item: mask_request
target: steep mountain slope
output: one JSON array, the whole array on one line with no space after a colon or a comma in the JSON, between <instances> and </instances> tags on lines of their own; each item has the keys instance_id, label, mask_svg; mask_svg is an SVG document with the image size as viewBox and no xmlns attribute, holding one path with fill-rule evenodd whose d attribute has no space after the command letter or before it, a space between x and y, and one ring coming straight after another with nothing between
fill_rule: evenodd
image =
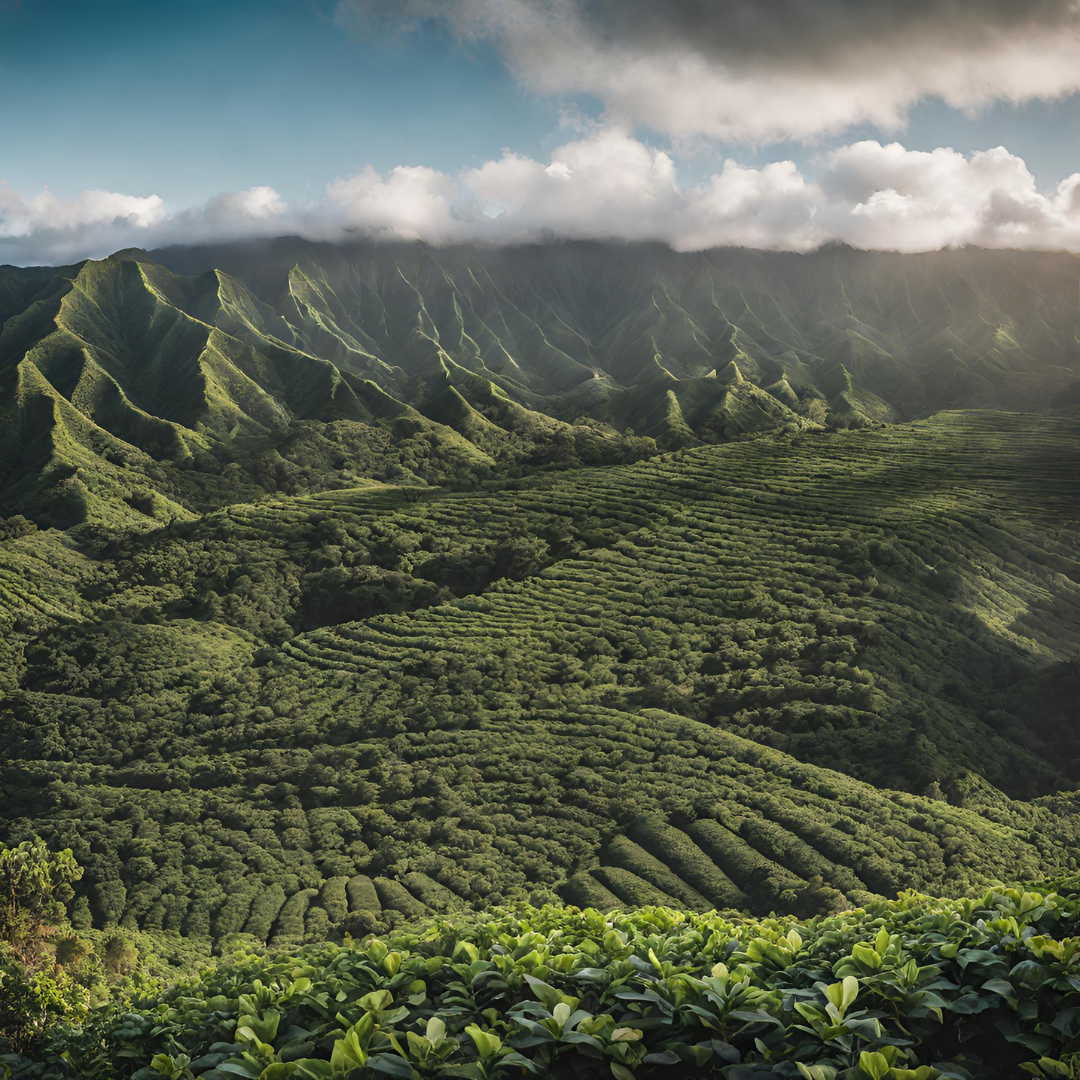
<instances>
[{"instance_id":1,"label":"steep mountain slope","mask_svg":"<svg viewBox=\"0 0 1080 1080\"><path fill-rule=\"evenodd\" d=\"M953 407L1068 409L1080 404L1080 263L1074 256L1040 253L961 251L905 257L832 248L808 256L729 250L682 255L658 247L569 244L513 249L433 249L420 244L332 246L285 239L254 244L129 253L58 270L4 268L0 277L0 390L7 444L0 446L0 508L60 524L147 524L274 491L293 493L340 486L363 474L381 480L470 482L537 464L616 463L654 452L775 432L898 421Z\"/></svg>"},{"instance_id":2,"label":"steep mountain slope","mask_svg":"<svg viewBox=\"0 0 1080 1080\"><path fill-rule=\"evenodd\" d=\"M808 256L729 249L681 255L660 247L574 243L502 250L433 249L418 245L332 247L285 239L262 244L164 250L153 257L183 272L211 264L225 268L269 300L304 335L306 325L332 326L413 381L430 379L438 357L493 380L521 400L545 400L551 409L627 418L641 409L618 404L623 391L646 385L678 390L681 383L720 375L730 363L756 387L778 387L783 404L817 400L841 422L923 415L942 408L961 406L1039 407L1077 402L1080 260L1070 255L969 250L907 256L829 248Z\"/></svg>"},{"instance_id":3,"label":"steep mountain slope","mask_svg":"<svg viewBox=\"0 0 1080 1080\"><path fill-rule=\"evenodd\" d=\"M0 505L66 528L78 524L126 525L185 516L190 510L289 487L280 474L296 473L298 454L308 466L303 480L315 488L342 483L336 464L311 455L320 440L334 461L377 458L379 475L413 474L418 481L487 474L498 456L513 462L556 442L600 460L627 460L648 449L607 430L575 428L507 401L484 380L476 380L472 396L489 399L508 427L465 425L466 434L429 418L364 375L378 375L392 390L395 370L371 357L367 368L356 352L331 351L342 367L307 350L305 337L232 278L214 270L184 279L143 258L116 257L55 272L5 270L7 316L0 329L0 400L5 422L0 454ZM429 342L431 363L446 375L438 347Z\"/></svg>"}]
</instances>

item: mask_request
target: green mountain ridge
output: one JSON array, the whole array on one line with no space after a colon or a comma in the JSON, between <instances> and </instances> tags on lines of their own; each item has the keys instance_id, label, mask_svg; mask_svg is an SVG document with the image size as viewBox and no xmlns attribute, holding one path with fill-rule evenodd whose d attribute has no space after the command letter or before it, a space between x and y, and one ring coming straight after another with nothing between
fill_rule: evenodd
<instances>
[{"instance_id":1,"label":"green mountain ridge","mask_svg":"<svg viewBox=\"0 0 1080 1080\"><path fill-rule=\"evenodd\" d=\"M250 496L259 491L249 465L256 454L276 454L305 422L362 424L365 441L390 440L402 446L419 437L437 445L428 452L445 468L490 468L491 457L451 428L433 421L356 371L355 353L346 356L350 370L296 347L300 336L278 315L231 278L217 272L182 279L151 262L122 257L60 271L37 291L45 276L27 271L19 294L27 306L6 318L0 338L0 377L8 386L11 445L1 499L8 510L29 512L67 527L82 522L131 521L124 504L152 507L151 520L231 500L237 484ZM515 421L543 439L568 426L519 408ZM439 382L450 384L452 360L442 361L436 344L428 342ZM222 468L239 461L249 470L222 492ZM385 376L389 366L370 358L371 372Z\"/></svg>"},{"instance_id":2,"label":"green mountain ridge","mask_svg":"<svg viewBox=\"0 0 1080 1080\"><path fill-rule=\"evenodd\" d=\"M63 503L62 520L106 521L124 499L159 507L162 515L210 507L280 489L280 475L299 466L288 454L300 424L364 424L367 442L425 441L434 460L416 479L484 476L495 460L617 462L651 452L642 435L664 450L816 425L851 426L918 418L948 407L1063 409L1080 403L1078 263L1074 256L1037 253L962 251L900 257L834 248L803 256L729 249L683 256L658 247L579 243L514 249L436 249L420 244L338 246L283 239L219 247L120 252L110 259L54 270L4 268L0 293L0 377L14 387L12 369L33 364L46 382L22 377L16 408L32 412L26 432L60 424L53 470L45 457L14 467L0 486L0 508L35 516ZM107 486L78 471L102 453L129 459L124 471ZM60 487L72 471L87 493L85 509ZM65 400L91 427L61 406L51 419L39 396ZM126 449L104 451L112 437Z\"/></svg>"}]
</instances>

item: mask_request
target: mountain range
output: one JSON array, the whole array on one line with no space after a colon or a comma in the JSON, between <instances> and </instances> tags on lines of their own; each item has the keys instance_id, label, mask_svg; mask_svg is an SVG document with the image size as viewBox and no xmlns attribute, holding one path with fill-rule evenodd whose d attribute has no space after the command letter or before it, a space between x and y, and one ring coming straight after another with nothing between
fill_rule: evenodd
<instances>
[{"instance_id":1,"label":"mountain range","mask_svg":"<svg viewBox=\"0 0 1080 1080\"><path fill-rule=\"evenodd\" d=\"M1080 259L1066 254L964 250L901 256L833 247L807 255L729 249L682 255L658 246L579 243L504 249L434 248L421 244L335 246L287 238L246 244L139 251L60 268L0 268L0 463L0 509L60 524L153 524L244 499L346 486L361 478L413 483L472 483L540 463L617 463L664 451L773 432L860 426L920 418L946 408L1068 410L1080 404Z\"/></svg>"}]
</instances>

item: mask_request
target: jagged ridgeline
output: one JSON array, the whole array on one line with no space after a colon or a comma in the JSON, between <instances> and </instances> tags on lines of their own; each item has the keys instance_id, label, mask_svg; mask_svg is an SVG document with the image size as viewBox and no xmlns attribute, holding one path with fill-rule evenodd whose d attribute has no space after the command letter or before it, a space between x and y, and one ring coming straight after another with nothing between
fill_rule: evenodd
<instances>
[{"instance_id":1,"label":"jagged ridgeline","mask_svg":"<svg viewBox=\"0 0 1080 1080\"><path fill-rule=\"evenodd\" d=\"M725 441L763 432L863 425L919 417L943 408L1063 409L1080 402L1076 354L1080 312L1080 259L1066 254L966 251L903 256L828 249L809 256L730 250L680 255L659 247L568 244L499 250L435 249L421 245L331 246L286 239L263 243L131 253L65 268L0 269L0 512L25 514L48 525L146 525L273 492L293 494L350 486L363 479L415 483L471 483L538 464L618 464L661 450Z\"/></svg>"}]
</instances>

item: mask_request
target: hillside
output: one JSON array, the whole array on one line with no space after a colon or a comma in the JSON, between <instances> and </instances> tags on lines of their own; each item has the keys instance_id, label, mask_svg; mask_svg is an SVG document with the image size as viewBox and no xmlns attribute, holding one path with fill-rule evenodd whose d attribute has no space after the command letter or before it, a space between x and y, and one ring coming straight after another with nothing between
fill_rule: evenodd
<instances>
[{"instance_id":1,"label":"hillside","mask_svg":"<svg viewBox=\"0 0 1080 1080\"><path fill-rule=\"evenodd\" d=\"M795 1076L770 1053L824 1062L809 1080L939 1075L901 1066L968 1060L957 1041L964 1029L989 1039L995 1061L1080 1047L1038 1010L1074 1008L1059 984L1004 992L1048 964L1069 964L1076 898L985 890L1080 871L1080 310L1077 259L1037 253L944 252L910 257L827 249L810 256L564 244L524 250L312 245L298 240L121 254L64 268L0 269L0 1040L52 1063L0 1057L16 1076L343 1076L349 1036L313 990L325 1023L278 1002L312 1037L277 1035L271 1004L386 950L389 992L417 1006L418 963L430 967L433 1004L408 1013L410 1049L428 1020L456 1034L440 1044L463 1076L521 1069L539 970L577 978L582 948L614 986L654 968L665 978L720 979L721 957L739 957L738 991L763 1005L747 1028L708 1045L674 1027L670 1046L644 1033L620 1080L672 1065L729 1076ZM869 948L905 982L903 1006L869 1020L915 1022L926 1045L909 1053L890 1035L851 1049L788 1042L807 1008ZM25 859L54 867L57 900L36 921L17 911ZM468 1015L515 1046L485 1064L469 1050ZM515 983L487 1009L461 975L503 970ZM969 977L953 946L1025 956L1004 972L976 956ZM859 967L860 992L895 999L898 985ZM393 1021L348 1014L356 1040ZM986 1016L969 1030L948 1025L934 1010ZM166 991L165 985L223 957L219 971ZM402 1077L413 1070L379 1051L377 1068ZM478 918L502 928L497 941L469 930Z\"/></svg>"},{"instance_id":2,"label":"hillside","mask_svg":"<svg viewBox=\"0 0 1080 1080\"><path fill-rule=\"evenodd\" d=\"M438 348L430 351L432 394L417 397L434 421L396 396L395 370L371 357L368 366L331 348L327 359L316 351L323 341L317 333L302 334L234 279L214 270L188 278L175 275L148 259L122 256L45 273L4 268L11 293L0 336L0 407L4 425L0 443L0 507L61 528L150 525L269 492L345 486L362 477L429 483L470 481L501 472L512 462L580 457L597 462L632 460L654 448L651 442L625 437L602 425L569 425L514 403L484 379L470 376L469 395L499 422L491 423L459 395L456 409L448 401L456 393ZM409 336L424 341L420 328Z\"/></svg>"},{"instance_id":3,"label":"hillside","mask_svg":"<svg viewBox=\"0 0 1080 1080\"><path fill-rule=\"evenodd\" d=\"M795 909L806 914L910 887L959 893L993 879L1030 878L1075 866L1077 818L1070 790L1080 786L1075 706L1063 689L1080 645L1080 546L1075 479L1080 453L1076 420L954 411L917 424L848 432L797 433L670 453L639 464L550 473L467 491L375 486L241 505L80 552L55 533L30 533L2 544L19 586L5 589L8 633L1 816L10 837L37 833L72 850L87 870L79 900L85 921L222 937L239 931L280 945L459 906L521 900Z\"/></svg>"}]
</instances>

